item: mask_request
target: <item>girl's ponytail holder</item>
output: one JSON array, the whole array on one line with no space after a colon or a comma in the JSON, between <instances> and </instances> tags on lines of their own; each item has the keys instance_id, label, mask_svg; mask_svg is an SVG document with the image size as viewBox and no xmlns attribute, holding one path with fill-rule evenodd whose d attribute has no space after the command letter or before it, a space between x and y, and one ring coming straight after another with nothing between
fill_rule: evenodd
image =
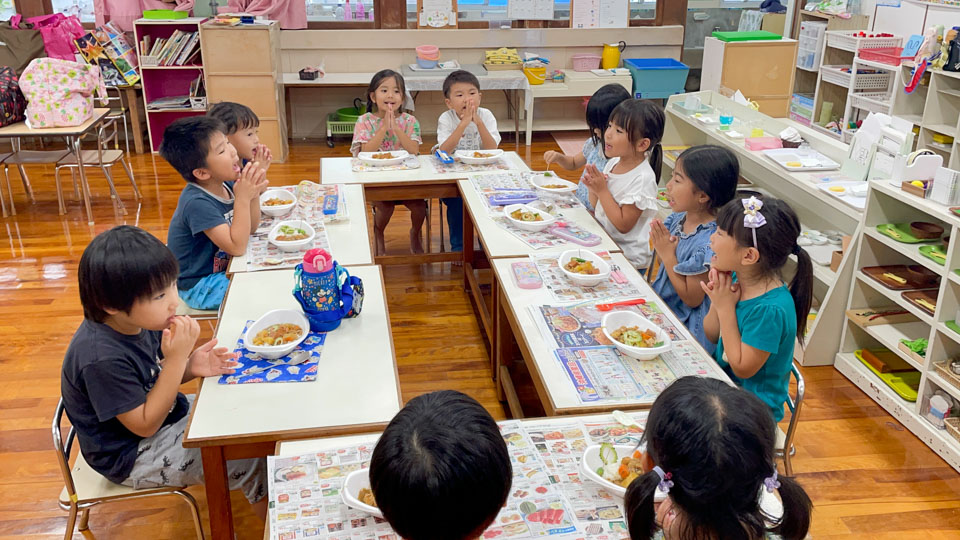
<instances>
[{"instance_id":1,"label":"girl's ponytail holder","mask_svg":"<svg viewBox=\"0 0 960 540\"><path fill-rule=\"evenodd\" d=\"M773 493L775 489L779 489L781 485L778 479L778 473L775 468L773 472L772 476L765 478L763 482L766 489L769 493Z\"/></svg>"},{"instance_id":2,"label":"girl's ponytail holder","mask_svg":"<svg viewBox=\"0 0 960 540\"><path fill-rule=\"evenodd\" d=\"M744 208L744 217L743 224L745 228L749 228L752 232L754 248L759 249L757 241L756 229L766 224L765 218L760 212L763 205L762 201L755 196L751 196L749 199L742 199L741 201Z\"/></svg>"},{"instance_id":3,"label":"girl's ponytail holder","mask_svg":"<svg viewBox=\"0 0 960 540\"><path fill-rule=\"evenodd\" d=\"M665 473L661 467L655 466L652 470L660 477L660 481L658 485L658 490L666 494L670 491L674 484L671 479L673 474L669 473Z\"/></svg>"}]
</instances>

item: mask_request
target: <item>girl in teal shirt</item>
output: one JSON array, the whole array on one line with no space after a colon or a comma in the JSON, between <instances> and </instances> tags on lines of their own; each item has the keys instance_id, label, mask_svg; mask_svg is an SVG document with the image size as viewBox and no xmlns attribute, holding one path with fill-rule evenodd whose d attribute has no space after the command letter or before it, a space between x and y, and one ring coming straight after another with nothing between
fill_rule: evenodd
<instances>
[{"instance_id":1,"label":"girl in teal shirt","mask_svg":"<svg viewBox=\"0 0 960 540\"><path fill-rule=\"evenodd\" d=\"M700 284L711 301L711 307L704 320L704 332L711 341L719 343L713 356L735 382L756 395L769 406L773 418L779 422L784 416L783 404L787 401L795 338L802 343L812 299L812 265L810 256L796 243L801 231L798 216L788 204L778 199L751 197L747 199L735 199L722 208L717 217L717 229L711 238L712 257L709 281ZM797 272L787 288L781 277L781 270L792 253L798 258Z\"/></svg>"}]
</instances>

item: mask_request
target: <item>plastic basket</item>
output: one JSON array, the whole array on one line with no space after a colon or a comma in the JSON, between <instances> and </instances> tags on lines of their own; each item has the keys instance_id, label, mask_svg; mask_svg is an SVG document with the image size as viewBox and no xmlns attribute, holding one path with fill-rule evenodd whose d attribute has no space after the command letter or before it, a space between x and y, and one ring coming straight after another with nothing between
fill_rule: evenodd
<instances>
[{"instance_id":1,"label":"plastic basket","mask_svg":"<svg viewBox=\"0 0 960 540\"><path fill-rule=\"evenodd\" d=\"M338 120L336 113L328 114L327 125L327 136L344 135L351 135L353 134L356 121L346 121Z\"/></svg>"},{"instance_id":2,"label":"plastic basket","mask_svg":"<svg viewBox=\"0 0 960 540\"><path fill-rule=\"evenodd\" d=\"M852 107L863 110L876 113L884 113L889 114L890 110L890 105L889 98L886 93L863 92L865 93L851 93L850 98Z\"/></svg>"},{"instance_id":3,"label":"plastic basket","mask_svg":"<svg viewBox=\"0 0 960 540\"><path fill-rule=\"evenodd\" d=\"M905 61L911 60L912 57L901 57L903 47L887 47L885 48L878 48L862 49L858 51L859 58L863 60L878 62L894 66L899 66Z\"/></svg>"},{"instance_id":4,"label":"plastic basket","mask_svg":"<svg viewBox=\"0 0 960 540\"><path fill-rule=\"evenodd\" d=\"M427 60L435 60L439 59L439 48L434 45L422 45L415 48L415 50L418 56Z\"/></svg>"},{"instance_id":5,"label":"plastic basket","mask_svg":"<svg viewBox=\"0 0 960 540\"><path fill-rule=\"evenodd\" d=\"M848 89L850 85L851 73L842 70L851 68L851 66L835 65L824 65L820 67L822 80Z\"/></svg>"},{"instance_id":6,"label":"plastic basket","mask_svg":"<svg viewBox=\"0 0 960 540\"><path fill-rule=\"evenodd\" d=\"M523 71L530 85L540 85L544 84L546 77L546 67L524 67Z\"/></svg>"},{"instance_id":7,"label":"plastic basket","mask_svg":"<svg viewBox=\"0 0 960 540\"><path fill-rule=\"evenodd\" d=\"M852 74L848 71L842 71L845 69L850 70L851 66L829 66L825 65L821 67L822 80L850 89L853 83L852 89L856 91L877 90L886 90L889 86L892 73L864 73L858 74L854 84Z\"/></svg>"},{"instance_id":8,"label":"plastic basket","mask_svg":"<svg viewBox=\"0 0 960 540\"><path fill-rule=\"evenodd\" d=\"M589 54L575 54L571 56L571 58L574 72L587 72L600 67L601 55Z\"/></svg>"},{"instance_id":9,"label":"plastic basket","mask_svg":"<svg viewBox=\"0 0 960 540\"><path fill-rule=\"evenodd\" d=\"M895 36L891 37L876 37L872 38L868 37L856 37L854 33L844 29L844 31L826 31L827 46L852 52L856 52L861 49L869 49L887 47L898 47L902 46L902 37Z\"/></svg>"},{"instance_id":10,"label":"plastic basket","mask_svg":"<svg viewBox=\"0 0 960 540\"><path fill-rule=\"evenodd\" d=\"M624 64L630 71L633 78L633 89L634 97L638 99L665 99L672 95L685 92L685 86L689 70L688 66L676 60L669 58L640 58L636 59L625 59Z\"/></svg>"}]
</instances>

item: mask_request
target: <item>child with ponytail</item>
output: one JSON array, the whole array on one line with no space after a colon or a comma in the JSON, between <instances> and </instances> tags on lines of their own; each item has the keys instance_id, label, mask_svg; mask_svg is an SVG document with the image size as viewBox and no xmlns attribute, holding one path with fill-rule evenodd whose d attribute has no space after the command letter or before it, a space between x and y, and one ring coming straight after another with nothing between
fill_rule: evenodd
<instances>
[{"instance_id":1,"label":"child with ponytail","mask_svg":"<svg viewBox=\"0 0 960 540\"><path fill-rule=\"evenodd\" d=\"M708 282L700 283L712 304L704 320L704 331L707 338L718 344L713 356L733 380L767 404L775 422L784 417L783 405L786 401L795 340L803 341L812 300L812 265L810 256L796 243L801 231L798 216L788 204L778 199L750 197L746 199L735 199L723 207L717 215L717 231L711 236L712 259ZM780 274L791 253L797 257L797 270L787 289Z\"/></svg>"},{"instance_id":2,"label":"child with ponytail","mask_svg":"<svg viewBox=\"0 0 960 540\"><path fill-rule=\"evenodd\" d=\"M776 427L764 403L751 394L716 379L688 376L677 380L658 396L649 414L643 437L647 448L645 473L630 484L624 498L631 540L802 540L807 536L813 505L802 487L791 478L779 476L774 463ZM658 491L666 498L656 507L654 500ZM783 508L774 508L775 493L779 495Z\"/></svg>"}]
</instances>

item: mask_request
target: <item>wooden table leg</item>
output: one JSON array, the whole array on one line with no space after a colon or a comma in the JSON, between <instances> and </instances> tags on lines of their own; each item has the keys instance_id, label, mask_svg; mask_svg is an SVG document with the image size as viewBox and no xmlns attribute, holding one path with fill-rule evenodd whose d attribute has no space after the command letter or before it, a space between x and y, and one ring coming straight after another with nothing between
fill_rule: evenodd
<instances>
[{"instance_id":1,"label":"wooden table leg","mask_svg":"<svg viewBox=\"0 0 960 540\"><path fill-rule=\"evenodd\" d=\"M208 513L213 540L234 540L234 528L225 457L223 451L223 447L214 446L212 447L202 447L201 452L204 472L205 488L207 499Z\"/></svg>"},{"instance_id":2,"label":"wooden table leg","mask_svg":"<svg viewBox=\"0 0 960 540\"><path fill-rule=\"evenodd\" d=\"M142 122L140 105L135 87L124 87L124 95L127 107L130 112L130 117L135 150L139 154L143 154L144 150Z\"/></svg>"},{"instance_id":3,"label":"wooden table leg","mask_svg":"<svg viewBox=\"0 0 960 540\"><path fill-rule=\"evenodd\" d=\"M474 224L469 210L464 208L462 214L462 219L463 223L462 230L463 246L462 253L464 277L464 290L470 292L470 280L468 274L473 272L474 254Z\"/></svg>"}]
</instances>

